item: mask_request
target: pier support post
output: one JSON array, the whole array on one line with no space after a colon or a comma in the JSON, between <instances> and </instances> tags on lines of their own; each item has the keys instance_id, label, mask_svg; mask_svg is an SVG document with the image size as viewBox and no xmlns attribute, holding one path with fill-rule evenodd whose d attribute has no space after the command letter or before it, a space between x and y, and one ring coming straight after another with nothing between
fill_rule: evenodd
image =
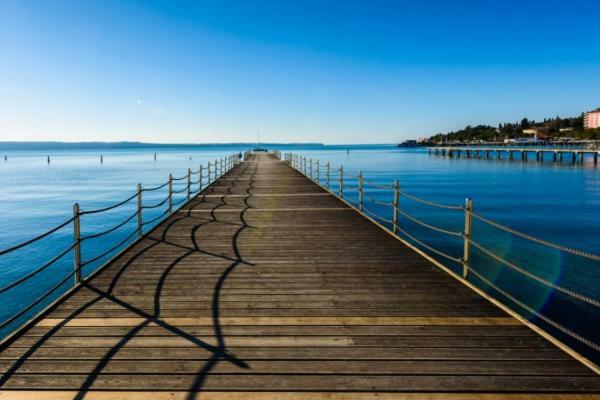
<instances>
[{"instance_id":1,"label":"pier support post","mask_svg":"<svg viewBox=\"0 0 600 400\"><path fill-rule=\"evenodd\" d=\"M465 202L465 217L464 240L463 263L463 278L468 278L468 273L470 258L470 243L472 224L472 214L473 204L471 199L467 198Z\"/></svg>"},{"instance_id":2,"label":"pier support post","mask_svg":"<svg viewBox=\"0 0 600 400\"><path fill-rule=\"evenodd\" d=\"M189 200L191 196L191 170L192 169L188 168L187 181L187 200Z\"/></svg>"},{"instance_id":3,"label":"pier support post","mask_svg":"<svg viewBox=\"0 0 600 400\"><path fill-rule=\"evenodd\" d=\"M199 191L203 190L202 189L203 183L203 167L204 166L200 165L199 172Z\"/></svg>"},{"instance_id":4,"label":"pier support post","mask_svg":"<svg viewBox=\"0 0 600 400\"><path fill-rule=\"evenodd\" d=\"M318 158L316 161L316 181L320 186L320 164Z\"/></svg>"},{"instance_id":5,"label":"pier support post","mask_svg":"<svg viewBox=\"0 0 600 400\"><path fill-rule=\"evenodd\" d=\"M173 204L172 197L173 191L172 187L173 177L172 179L172 174L169 174L168 187L168 213L170 214L172 211L172 202Z\"/></svg>"},{"instance_id":6,"label":"pier support post","mask_svg":"<svg viewBox=\"0 0 600 400\"><path fill-rule=\"evenodd\" d=\"M597 165L598 163L598 157L599 153L594 153L594 157L593 162L594 160L594 165Z\"/></svg>"},{"instance_id":7,"label":"pier support post","mask_svg":"<svg viewBox=\"0 0 600 400\"><path fill-rule=\"evenodd\" d=\"M553 162L556 162L557 160L557 152L553 152Z\"/></svg>"},{"instance_id":8,"label":"pier support post","mask_svg":"<svg viewBox=\"0 0 600 400\"><path fill-rule=\"evenodd\" d=\"M394 189L393 208L393 233L397 235L398 229L398 219L399 197L399 183L397 179L396 178L393 185Z\"/></svg>"},{"instance_id":9,"label":"pier support post","mask_svg":"<svg viewBox=\"0 0 600 400\"><path fill-rule=\"evenodd\" d=\"M330 162L327 162L326 167L326 187L329 192L330 189Z\"/></svg>"},{"instance_id":10,"label":"pier support post","mask_svg":"<svg viewBox=\"0 0 600 400\"><path fill-rule=\"evenodd\" d=\"M358 184L359 204L359 210L362 211L363 209L363 182L362 171L359 171L358 174Z\"/></svg>"},{"instance_id":11,"label":"pier support post","mask_svg":"<svg viewBox=\"0 0 600 400\"><path fill-rule=\"evenodd\" d=\"M79 204L75 203L73 206L73 218L74 216L73 224L74 246L73 250L74 258L74 277L75 285L79 285L81 282L81 242L80 237L81 233L80 226L80 211Z\"/></svg>"},{"instance_id":12,"label":"pier support post","mask_svg":"<svg viewBox=\"0 0 600 400\"><path fill-rule=\"evenodd\" d=\"M343 166L340 166L339 173L339 192L340 198L343 198Z\"/></svg>"},{"instance_id":13,"label":"pier support post","mask_svg":"<svg viewBox=\"0 0 600 400\"><path fill-rule=\"evenodd\" d=\"M138 183L137 186L137 236L139 239L142 235L142 188L141 183Z\"/></svg>"}]
</instances>

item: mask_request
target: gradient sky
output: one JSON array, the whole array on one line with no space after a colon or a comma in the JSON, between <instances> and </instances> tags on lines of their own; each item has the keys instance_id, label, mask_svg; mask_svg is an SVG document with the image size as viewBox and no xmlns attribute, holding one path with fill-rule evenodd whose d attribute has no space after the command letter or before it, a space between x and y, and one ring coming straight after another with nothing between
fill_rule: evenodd
<instances>
[{"instance_id":1,"label":"gradient sky","mask_svg":"<svg viewBox=\"0 0 600 400\"><path fill-rule=\"evenodd\" d=\"M0 140L25 140L187 142L255 141L258 130L264 142L389 143L460 128L469 124L515 121L525 116L535 120L557 115L571 116L600 106L600 9L597 0L490 1L486 0L354 1L126 1L1 0L0 9Z\"/></svg>"}]
</instances>

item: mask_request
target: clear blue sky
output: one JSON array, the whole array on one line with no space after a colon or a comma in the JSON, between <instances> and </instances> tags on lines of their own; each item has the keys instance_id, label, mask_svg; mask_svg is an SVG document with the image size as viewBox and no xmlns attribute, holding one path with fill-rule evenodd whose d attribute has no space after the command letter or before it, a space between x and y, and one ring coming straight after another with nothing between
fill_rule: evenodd
<instances>
[{"instance_id":1,"label":"clear blue sky","mask_svg":"<svg viewBox=\"0 0 600 400\"><path fill-rule=\"evenodd\" d=\"M525 116L534 119L558 115L569 116L600 106L600 7L597 0L469 1L348 1L125 1L1 0L0 13L0 140L133 140L155 142L209 142L254 141L258 130L266 142L390 143L474 124L517 120Z\"/></svg>"}]
</instances>

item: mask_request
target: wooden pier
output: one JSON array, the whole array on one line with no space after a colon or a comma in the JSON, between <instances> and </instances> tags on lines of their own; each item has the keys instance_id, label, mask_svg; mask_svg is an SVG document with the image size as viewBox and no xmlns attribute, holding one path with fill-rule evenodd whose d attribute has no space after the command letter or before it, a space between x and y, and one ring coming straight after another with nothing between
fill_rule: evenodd
<instances>
[{"instance_id":1,"label":"wooden pier","mask_svg":"<svg viewBox=\"0 0 600 400\"><path fill-rule=\"evenodd\" d=\"M232 169L191 201L3 345L0 354L0 399L281 399L588 399L600 397L600 376L404 244L352 208L271 154L256 154Z\"/></svg>"},{"instance_id":2,"label":"wooden pier","mask_svg":"<svg viewBox=\"0 0 600 400\"><path fill-rule=\"evenodd\" d=\"M536 162L551 161L557 163L569 163L574 164L578 163L583 164L586 158L591 158L594 165L597 165L600 152L599 150L582 149L540 148L523 147L521 148L507 146L503 147L491 147L487 148L471 147L434 147L428 148L429 153L443 156L461 158L469 158L501 159L528 161L530 156L535 158Z\"/></svg>"}]
</instances>

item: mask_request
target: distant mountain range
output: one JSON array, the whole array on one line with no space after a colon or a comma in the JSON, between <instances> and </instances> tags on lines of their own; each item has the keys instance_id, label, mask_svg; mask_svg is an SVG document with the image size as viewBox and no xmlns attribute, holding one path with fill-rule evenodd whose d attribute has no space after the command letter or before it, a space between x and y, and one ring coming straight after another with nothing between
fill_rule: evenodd
<instances>
[{"instance_id":1,"label":"distant mountain range","mask_svg":"<svg viewBox=\"0 0 600 400\"><path fill-rule=\"evenodd\" d=\"M236 143L222 143L170 144L135 142L70 142L48 141L33 142L17 141L0 141L0 150L67 150L71 149L75 150L96 149L127 149L150 148L194 148L227 147L256 147L257 143L248 143L244 142ZM316 147L325 146L321 143L261 143L260 147L277 147L300 146L307 146Z\"/></svg>"}]
</instances>

